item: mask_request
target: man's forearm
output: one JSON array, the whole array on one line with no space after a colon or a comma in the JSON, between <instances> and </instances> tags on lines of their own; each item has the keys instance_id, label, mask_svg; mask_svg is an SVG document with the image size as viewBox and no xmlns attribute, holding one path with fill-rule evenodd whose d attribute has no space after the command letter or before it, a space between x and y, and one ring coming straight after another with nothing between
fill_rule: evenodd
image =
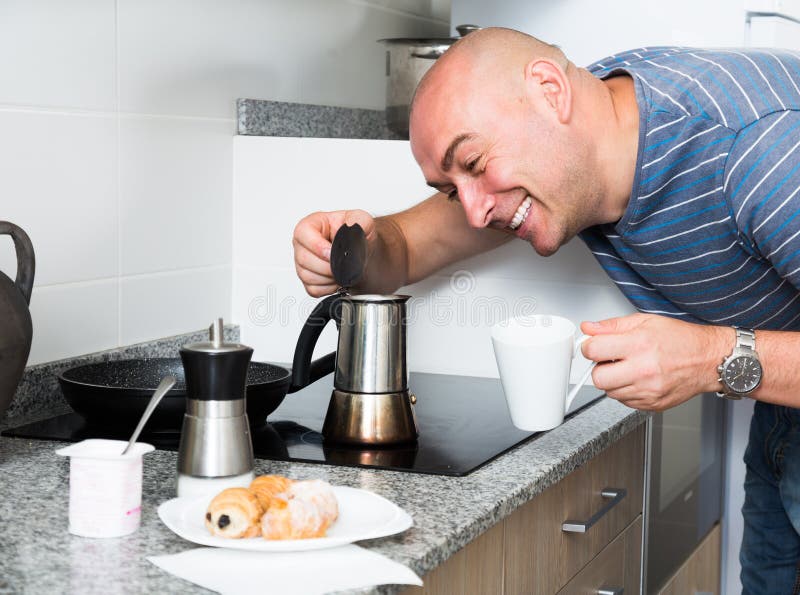
<instances>
[{"instance_id":1,"label":"man's forearm","mask_svg":"<svg viewBox=\"0 0 800 595\"><path fill-rule=\"evenodd\" d=\"M763 371L762 381L758 388L748 396L754 399L770 403L800 408L800 347L800 333L780 331L756 330L756 348ZM733 327L711 326L705 328L709 337L707 353L704 355L705 363L702 367L708 371L702 383L701 391L723 391L723 386L719 379L717 368L733 350L736 342L736 333Z\"/></svg>"},{"instance_id":2,"label":"man's forearm","mask_svg":"<svg viewBox=\"0 0 800 595\"><path fill-rule=\"evenodd\" d=\"M800 345L800 333L795 332L756 330L756 348L763 370L763 376L762 383L751 395L754 399L776 404L800 408Z\"/></svg>"},{"instance_id":3,"label":"man's forearm","mask_svg":"<svg viewBox=\"0 0 800 595\"><path fill-rule=\"evenodd\" d=\"M377 237L372 247L364 280L357 289L363 292L391 293L403 286L425 278L449 264L494 248L509 240L511 236L492 229L477 229L470 227L460 203L447 201L443 194L439 193L404 211L375 219Z\"/></svg>"}]
</instances>

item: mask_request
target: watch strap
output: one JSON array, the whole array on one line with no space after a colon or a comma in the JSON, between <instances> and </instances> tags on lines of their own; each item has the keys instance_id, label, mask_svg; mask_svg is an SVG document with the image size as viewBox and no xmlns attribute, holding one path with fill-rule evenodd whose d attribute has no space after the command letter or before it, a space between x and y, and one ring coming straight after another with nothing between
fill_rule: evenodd
<instances>
[{"instance_id":1,"label":"watch strap","mask_svg":"<svg viewBox=\"0 0 800 595\"><path fill-rule=\"evenodd\" d=\"M755 333L753 329L736 328L736 344L735 349L742 349L751 352L755 355Z\"/></svg>"},{"instance_id":2,"label":"watch strap","mask_svg":"<svg viewBox=\"0 0 800 595\"><path fill-rule=\"evenodd\" d=\"M723 359L723 363L720 367L720 376L719 380L727 390L715 393L717 397L733 400L740 400L746 395L734 391L728 388L724 382L722 370L725 363L729 358L739 355L750 355L758 359L755 349L755 333L754 329L734 327L736 335L736 343L731 353Z\"/></svg>"}]
</instances>

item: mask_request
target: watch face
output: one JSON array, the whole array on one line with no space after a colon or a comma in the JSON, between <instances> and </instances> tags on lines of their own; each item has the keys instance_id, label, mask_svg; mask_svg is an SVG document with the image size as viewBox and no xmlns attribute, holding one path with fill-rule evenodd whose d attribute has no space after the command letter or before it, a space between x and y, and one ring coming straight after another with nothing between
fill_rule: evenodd
<instances>
[{"instance_id":1,"label":"watch face","mask_svg":"<svg viewBox=\"0 0 800 595\"><path fill-rule=\"evenodd\" d=\"M746 393L751 391L757 387L761 379L762 373L762 369L759 361L749 356L737 356L730 361L725 368L723 374L723 378L725 383L729 388L738 393Z\"/></svg>"}]
</instances>

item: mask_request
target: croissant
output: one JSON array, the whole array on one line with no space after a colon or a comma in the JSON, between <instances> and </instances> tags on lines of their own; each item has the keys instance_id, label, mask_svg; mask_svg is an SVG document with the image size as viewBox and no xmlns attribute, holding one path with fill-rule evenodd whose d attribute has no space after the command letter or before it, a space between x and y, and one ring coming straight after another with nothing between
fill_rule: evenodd
<instances>
[{"instance_id":1,"label":"croissant","mask_svg":"<svg viewBox=\"0 0 800 595\"><path fill-rule=\"evenodd\" d=\"M244 538L255 537L260 534L260 520L263 510L256 495L245 488L228 488L219 493L209 504L205 518L205 525L212 535L228 538Z\"/></svg>"},{"instance_id":2,"label":"croissant","mask_svg":"<svg viewBox=\"0 0 800 595\"><path fill-rule=\"evenodd\" d=\"M280 493L286 492L293 482L291 479L277 475L263 475L255 478L251 483L248 489L256 496L262 508L267 510L273 497Z\"/></svg>"},{"instance_id":3,"label":"croissant","mask_svg":"<svg viewBox=\"0 0 800 595\"><path fill-rule=\"evenodd\" d=\"M299 539L323 537L330 526L338 516L338 505L330 485L320 480L294 481L286 492L278 494L272 498L270 505L261 518L261 530L263 538L272 540L283 539Z\"/></svg>"}]
</instances>

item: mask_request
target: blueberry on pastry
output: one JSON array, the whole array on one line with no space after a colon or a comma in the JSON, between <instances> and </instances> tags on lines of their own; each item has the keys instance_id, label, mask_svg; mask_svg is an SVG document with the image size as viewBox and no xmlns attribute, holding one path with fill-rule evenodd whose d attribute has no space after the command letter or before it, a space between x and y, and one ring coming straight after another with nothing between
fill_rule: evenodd
<instances>
[{"instance_id":1,"label":"blueberry on pastry","mask_svg":"<svg viewBox=\"0 0 800 595\"><path fill-rule=\"evenodd\" d=\"M205 525L212 535L228 538L244 538L255 537L260 534L260 520L263 510L256 496L246 488L228 488L219 493L210 503L206 512Z\"/></svg>"}]
</instances>

